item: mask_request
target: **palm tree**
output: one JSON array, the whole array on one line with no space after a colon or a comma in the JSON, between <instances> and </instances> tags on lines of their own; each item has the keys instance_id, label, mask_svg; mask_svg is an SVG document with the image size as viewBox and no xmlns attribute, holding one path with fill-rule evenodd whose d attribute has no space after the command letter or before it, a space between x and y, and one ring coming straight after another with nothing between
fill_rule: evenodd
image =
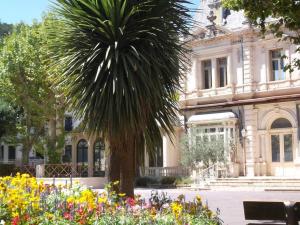
<instances>
[{"instance_id":1,"label":"palm tree","mask_svg":"<svg viewBox=\"0 0 300 225\"><path fill-rule=\"evenodd\" d=\"M84 118L87 130L97 133L101 132L108 140L110 144L110 168L109 177L111 181L120 180L120 191L132 197L134 185L134 159L140 148L140 140L144 140L149 146L155 147L161 142L161 130L171 135L176 117L177 108L176 95L180 87L180 81L186 68L186 50L179 38L188 33L192 21L187 6L188 2L183 0L58 0L53 10L57 13L57 23L59 28L50 29L49 36L52 56L64 71L61 81L67 86L69 102L79 117Z\"/></svg>"}]
</instances>

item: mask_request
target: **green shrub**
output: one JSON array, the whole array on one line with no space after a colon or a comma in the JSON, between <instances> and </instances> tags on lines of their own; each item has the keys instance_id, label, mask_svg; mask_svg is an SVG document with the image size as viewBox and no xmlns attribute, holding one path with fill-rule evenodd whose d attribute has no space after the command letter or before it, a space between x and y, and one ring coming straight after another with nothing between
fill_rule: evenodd
<instances>
[{"instance_id":1,"label":"green shrub","mask_svg":"<svg viewBox=\"0 0 300 225\"><path fill-rule=\"evenodd\" d=\"M0 176L6 176L15 175L16 171L16 169L15 165L11 164L0 164Z\"/></svg>"},{"instance_id":2,"label":"green shrub","mask_svg":"<svg viewBox=\"0 0 300 225\"><path fill-rule=\"evenodd\" d=\"M153 177L143 176L145 177L138 177L135 182L135 186L138 187L148 187L149 185L158 184L159 184L159 180L157 178Z\"/></svg>"},{"instance_id":3,"label":"green shrub","mask_svg":"<svg viewBox=\"0 0 300 225\"><path fill-rule=\"evenodd\" d=\"M192 179L189 177L179 177L175 180L175 184L178 185L187 185L192 184Z\"/></svg>"},{"instance_id":4,"label":"green shrub","mask_svg":"<svg viewBox=\"0 0 300 225\"><path fill-rule=\"evenodd\" d=\"M162 177L160 180L160 184L163 185L174 185L175 182L177 178L172 176L168 176L166 177Z\"/></svg>"}]
</instances>

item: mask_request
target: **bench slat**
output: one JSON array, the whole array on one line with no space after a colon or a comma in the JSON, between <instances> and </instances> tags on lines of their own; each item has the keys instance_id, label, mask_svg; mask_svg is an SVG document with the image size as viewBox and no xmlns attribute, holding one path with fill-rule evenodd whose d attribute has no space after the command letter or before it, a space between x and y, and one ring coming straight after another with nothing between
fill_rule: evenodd
<instances>
[{"instance_id":1,"label":"bench slat","mask_svg":"<svg viewBox=\"0 0 300 225\"><path fill-rule=\"evenodd\" d=\"M294 206L295 218L296 216L297 221L300 221L300 202L296 202Z\"/></svg>"},{"instance_id":2,"label":"bench slat","mask_svg":"<svg viewBox=\"0 0 300 225\"><path fill-rule=\"evenodd\" d=\"M249 201L245 201L243 202L245 218L247 220L263 220L282 221L286 221L286 219L285 206L283 202L269 202Z\"/></svg>"}]
</instances>

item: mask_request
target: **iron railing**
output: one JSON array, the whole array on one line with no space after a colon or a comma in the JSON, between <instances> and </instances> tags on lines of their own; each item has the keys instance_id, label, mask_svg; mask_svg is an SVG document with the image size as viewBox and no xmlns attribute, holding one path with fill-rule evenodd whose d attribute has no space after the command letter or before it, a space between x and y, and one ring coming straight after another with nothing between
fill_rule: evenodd
<instances>
[{"instance_id":1,"label":"iron railing","mask_svg":"<svg viewBox=\"0 0 300 225\"><path fill-rule=\"evenodd\" d=\"M143 171L142 174L144 176L164 177L165 176L189 176L190 174L190 170L189 168L181 167L146 167L141 171Z\"/></svg>"},{"instance_id":2,"label":"iron railing","mask_svg":"<svg viewBox=\"0 0 300 225\"><path fill-rule=\"evenodd\" d=\"M204 169L203 168L199 168L194 170L194 174L192 175L193 179L195 185L199 185L204 186L210 183L211 181L221 177L227 177L227 168L219 163L216 163Z\"/></svg>"}]
</instances>

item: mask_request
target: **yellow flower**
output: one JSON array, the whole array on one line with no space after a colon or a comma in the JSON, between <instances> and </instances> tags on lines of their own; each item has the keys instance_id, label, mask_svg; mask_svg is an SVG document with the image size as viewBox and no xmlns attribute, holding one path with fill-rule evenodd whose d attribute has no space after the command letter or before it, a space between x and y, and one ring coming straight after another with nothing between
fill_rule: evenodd
<instances>
[{"instance_id":1,"label":"yellow flower","mask_svg":"<svg viewBox=\"0 0 300 225\"><path fill-rule=\"evenodd\" d=\"M171 204L172 211L176 218L177 219L179 218L182 212L183 208L183 206L176 201Z\"/></svg>"},{"instance_id":2,"label":"yellow flower","mask_svg":"<svg viewBox=\"0 0 300 225\"><path fill-rule=\"evenodd\" d=\"M114 183L113 181L113 185L118 185L119 183L119 181L115 181Z\"/></svg>"},{"instance_id":3,"label":"yellow flower","mask_svg":"<svg viewBox=\"0 0 300 225\"><path fill-rule=\"evenodd\" d=\"M127 194L124 193L119 193L118 196L123 197Z\"/></svg>"},{"instance_id":4,"label":"yellow flower","mask_svg":"<svg viewBox=\"0 0 300 225\"><path fill-rule=\"evenodd\" d=\"M197 195L196 198L197 203L201 203L202 201L201 197L199 196L201 195Z\"/></svg>"},{"instance_id":5,"label":"yellow flower","mask_svg":"<svg viewBox=\"0 0 300 225\"><path fill-rule=\"evenodd\" d=\"M19 215L19 213L17 212L13 212L12 215L12 217L18 217Z\"/></svg>"}]
</instances>

